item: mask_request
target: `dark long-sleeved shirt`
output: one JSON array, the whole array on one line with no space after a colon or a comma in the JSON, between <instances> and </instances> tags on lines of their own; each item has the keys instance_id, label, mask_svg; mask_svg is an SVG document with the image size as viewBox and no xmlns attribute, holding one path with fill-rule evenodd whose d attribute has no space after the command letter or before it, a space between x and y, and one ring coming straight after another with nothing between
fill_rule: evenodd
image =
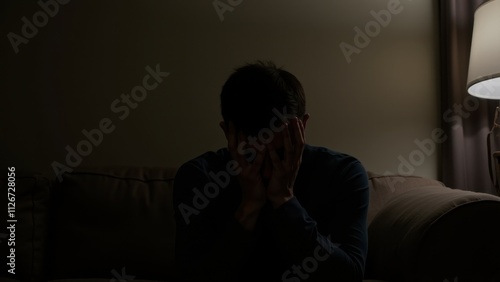
<instances>
[{"instance_id":1,"label":"dark long-sleeved shirt","mask_svg":"<svg viewBox=\"0 0 500 282\"><path fill-rule=\"evenodd\" d=\"M321 147L305 145L302 161L294 186L294 197L276 209L269 203L264 206L258 218L255 230L251 231L245 230L233 216L241 201L241 190L237 181L237 169L227 149L209 152L187 162L180 167L175 178L173 191L176 226L176 239L175 254L180 276L186 281L232 281L283 281L288 282L311 281L362 281L367 250L367 227L366 220L369 197L368 181L366 171L360 162L352 156Z\"/></svg>"}]
</instances>

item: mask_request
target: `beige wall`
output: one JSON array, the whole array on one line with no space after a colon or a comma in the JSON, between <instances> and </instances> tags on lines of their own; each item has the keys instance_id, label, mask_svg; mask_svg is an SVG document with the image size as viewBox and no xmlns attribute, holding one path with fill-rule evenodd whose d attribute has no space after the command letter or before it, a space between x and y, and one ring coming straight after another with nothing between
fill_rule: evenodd
<instances>
[{"instance_id":1,"label":"beige wall","mask_svg":"<svg viewBox=\"0 0 500 282\"><path fill-rule=\"evenodd\" d=\"M103 141L87 156L83 156L81 166L113 164L160 166L177 165L208 150L214 150L226 144L218 125L220 119L218 97L221 86L234 67L258 59L270 59L294 73L303 83L307 97L307 109L311 116L307 132L307 142L351 154L359 158L369 170L380 173L397 172L402 158L419 155L415 141L430 138L432 130L439 126L438 43L437 4L430 0L390 0L336 1L330 0L228 1L235 6L220 19L211 1L151 1L72 1L60 7L27 43L19 44L17 55L6 36L11 31L22 37L22 16L32 20L34 14L42 8L37 4L3 4L2 18L6 19L3 26L2 77L4 88L1 116L2 165L25 166L44 173L51 173L53 160L65 164L66 146L76 147L81 140L86 140L81 131L97 128L102 118L109 118L115 131L103 135ZM153 68L157 65L170 75L153 90L122 121L119 117L125 112L114 112L110 107L114 100L141 83L148 65ZM372 30L373 38L347 61L340 47L342 42L355 46L355 27L365 28L374 18L370 11L392 10L390 22ZM415 157L413 174L436 178L438 174L438 152L428 152L421 161Z\"/></svg>"}]
</instances>

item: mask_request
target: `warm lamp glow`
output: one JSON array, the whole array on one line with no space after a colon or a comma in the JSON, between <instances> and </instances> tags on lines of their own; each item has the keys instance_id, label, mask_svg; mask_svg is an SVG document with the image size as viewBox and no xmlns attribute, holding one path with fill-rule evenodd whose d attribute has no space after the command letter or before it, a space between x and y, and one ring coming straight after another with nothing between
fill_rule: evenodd
<instances>
[{"instance_id":1,"label":"warm lamp glow","mask_svg":"<svg viewBox=\"0 0 500 282\"><path fill-rule=\"evenodd\" d=\"M475 13L473 35L471 49L467 87L469 94L480 98L489 99L495 99L500 100L500 0L492 0L480 6Z\"/></svg>"}]
</instances>

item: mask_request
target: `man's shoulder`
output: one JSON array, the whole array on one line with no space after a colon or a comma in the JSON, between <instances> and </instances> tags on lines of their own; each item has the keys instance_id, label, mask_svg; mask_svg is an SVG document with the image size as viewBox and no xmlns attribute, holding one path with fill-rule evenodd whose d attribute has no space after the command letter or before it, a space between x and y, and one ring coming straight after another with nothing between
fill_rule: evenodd
<instances>
[{"instance_id":1,"label":"man's shoulder","mask_svg":"<svg viewBox=\"0 0 500 282\"><path fill-rule=\"evenodd\" d=\"M360 160L351 154L331 149L326 147L306 145L303 156L303 162L301 168L302 173L307 177L316 179L322 181L326 181L323 183L333 183L340 184L349 183L351 184L345 187L351 189L353 185L357 187L362 187L365 191L368 186L368 178L366 170Z\"/></svg>"},{"instance_id":2,"label":"man's shoulder","mask_svg":"<svg viewBox=\"0 0 500 282\"><path fill-rule=\"evenodd\" d=\"M349 178L354 175L366 175L366 171L361 161L356 157L348 153L334 150L327 147L319 146L307 145L304 149L302 165L302 169L305 174L318 176L321 175L329 175L339 179Z\"/></svg>"}]
</instances>

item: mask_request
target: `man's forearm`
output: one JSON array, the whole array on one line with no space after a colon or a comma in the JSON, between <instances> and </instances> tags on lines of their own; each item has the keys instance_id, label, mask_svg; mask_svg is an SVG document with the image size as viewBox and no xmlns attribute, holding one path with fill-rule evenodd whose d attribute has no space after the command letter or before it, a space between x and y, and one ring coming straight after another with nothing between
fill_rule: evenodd
<instances>
[{"instance_id":1,"label":"man's forearm","mask_svg":"<svg viewBox=\"0 0 500 282\"><path fill-rule=\"evenodd\" d=\"M309 264L315 264L314 271L306 271L308 281L337 281L332 279L342 279L338 281L360 281L363 274L364 260L364 248L365 234L358 234L353 230L360 229L347 226L341 229L345 234L337 234L336 238L343 238L340 246L334 242L328 237L319 233L316 221L310 217L300 205L296 199L294 199L276 210L273 216L273 231L276 237L281 239L277 241L280 248L284 254L292 259L296 263L290 268L290 272L283 273L284 277L291 277L296 273L300 278L300 273L298 269L305 263L307 269L310 269Z\"/></svg>"}]
</instances>

